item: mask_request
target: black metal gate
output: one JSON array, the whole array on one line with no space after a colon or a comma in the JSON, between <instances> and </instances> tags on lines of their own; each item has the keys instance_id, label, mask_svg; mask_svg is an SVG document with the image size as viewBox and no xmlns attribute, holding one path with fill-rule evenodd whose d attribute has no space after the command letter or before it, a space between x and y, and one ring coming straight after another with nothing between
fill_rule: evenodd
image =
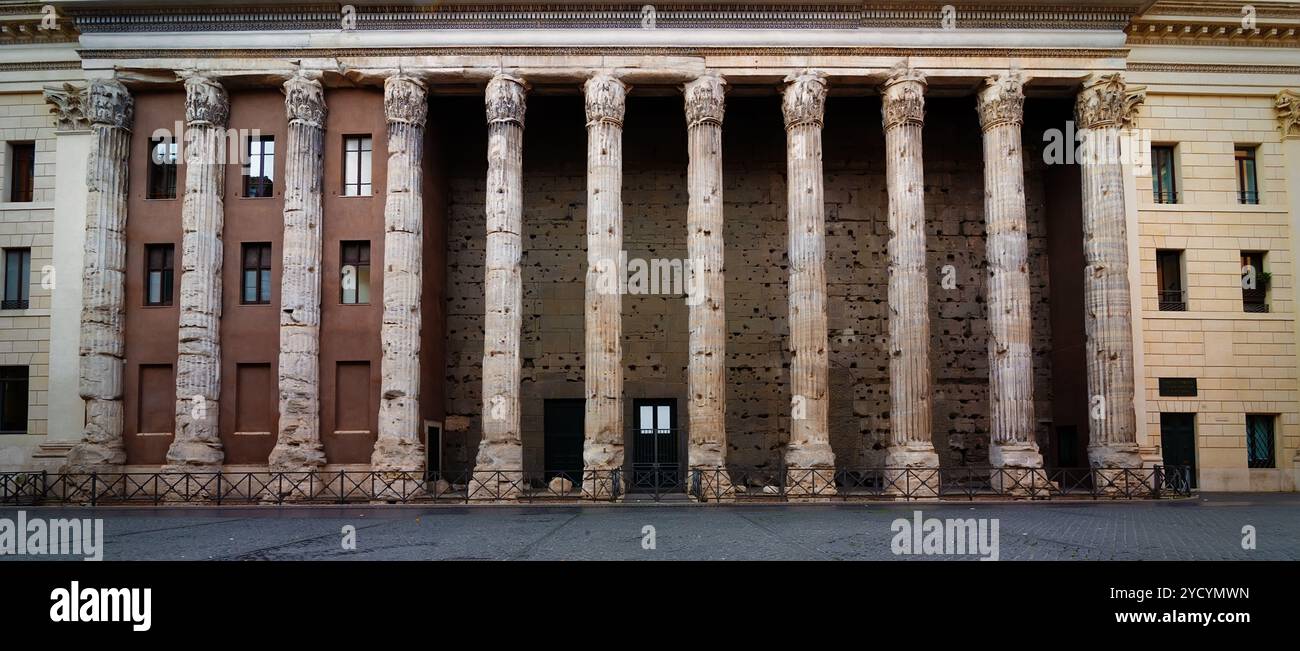
<instances>
[{"instance_id":1,"label":"black metal gate","mask_svg":"<svg viewBox=\"0 0 1300 651\"><path fill-rule=\"evenodd\" d=\"M629 493L656 493L681 491L683 487L683 478L679 454L679 431L676 425L676 401L672 399L634 400L634 407L632 480Z\"/></svg>"},{"instance_id":2,"label":"black metal gate","mask_svg":"<svg viewBox=\"0 0 1300 651\"><path fill-rule=\"evenodd\" d=\"M1167 466L1185 467L1191 475L1187 478L1191 488L1196 488L1195 443L1195 413L1161 413L1161 443L1163 462Z\"/></svg>"}]
</instances>

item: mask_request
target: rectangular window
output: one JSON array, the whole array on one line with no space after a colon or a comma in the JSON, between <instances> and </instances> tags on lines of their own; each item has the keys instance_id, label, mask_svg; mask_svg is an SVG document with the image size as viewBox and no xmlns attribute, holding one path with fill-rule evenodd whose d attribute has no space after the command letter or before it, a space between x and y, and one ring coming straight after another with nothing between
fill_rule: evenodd
<instances>
[{"instance_id":1,"label":"rectangular window","mask_svg":"<svg viewBox=\"0 0 1300 651\"><path fill-rule=\"evenodd\" d=\"M1275 440L1274 436L1275 416L1271 415L1265 415L1247 414L1246 419L1246 432L1248 459L1248 468L1275 468Z\"/></svg>"},{"instance_id":2,"label":"rectangular window","mask_svg":"<svg viewBox=\"0 0 1300 651\"><path fill-rule=\"evenodd\" d=\"M1167 204L1177 203L1176 173L1175 162L1175 148L1171 146L1152 146L1152 166L1153 192L1156 203Z\"/></svg>"},{"instance_id":3,"label":"rectangular window","mask_svg":"<svg viewBox=\"0 0 1300 651\"><path fill-rule=\"evenodd\" d=\"M145 304L149 306L172 306L173 296L174 260L174 246L170 244L155 244L146 246L145 294Z\"/></svg>"},{"instance_id":4,"label":"rectangular window","mask_svg":"<svg viewBox=\"0 0 1300 651\"><path fill-rule=\"evenodd\" d=\"M1259 204L1256 165L1256 148L1252 146L1238 146L1235 150L1235 159L1239 204Z\"/></svg>"},{"instance_id":5,"label":"rectangular window","mask_svg":"<svg viewBox=\"0 0 1300 651\"><path fill-rule=\"evenodd\" d=\"M5 261L4 276L4 292L2 309L27 309L29 305L29 291L31 267L31 253L29 248L10 248L4 250Z\"/></svg>"},{"instance_id":6,"label":"rectangular window","mask_svg":"<svg viewBox=\"0 0 1300 651\"><path fill-rule=\"evenodd\" d=\"M344 177L343 182L344 196L371 196L372 192L371 170L372 148L372 140L370 136L345 136L344 141L345 154L344 161Z\"/></svg>"},{"instance_id":7,"label":"rectangular window","mask_svg":"<svg viewBox=\"0 0 1300 651\"><path fill-rule=\"evenodd\" d=\"M369 304L370 286L370 243L366 241L343 241L341 245L341 275L340 279L341 299L342 304Z\"/></svg>"},{"instance_id":8,"label":"rectangular window","mask_svg":"<svg viewBox=\"0 0 1300 651\"><path fill-rule=\"evenodd\" d=\"M150 142L150 158L148 164L148 179L147 199L176 199L178 145L172 138L152 138Z\"/></svg>"},{"instance_id":9,"label":"rectangular window","mask_svg":"<svg viewBox=\"0 0 1300 651\"><path fill-rule=\"evenodd\" d=\"M1157 250L1156 255L1158 302L1159 311L1187 311L1186 295L1183 285L1183 275L1182 268L1183 250Z\"/></svg>"},{"instance_id":10,"label":"rectangular window","mask_svg":"<svg viewBox=\"0 0 1300 651\"><path fill-rule=\"evenodd\" d=\"M265 198L272 197L274 193L274 173L275 145L273 136L250 136L248 140L248 159L247 172L244 178L244 196L251 198Z\"/></svg>"},{"instance_id":11,"label":"rectangular window","mask_svg":"<svg viewBox=\"0 0 1300 651\"><path fill-rule=\"evenodd\" d=\"M35 144L31 142L17 142L9 144L10 161L9 194L9 202L30 202L34 200L35 154Z\"/></svg>"},{"instance_id":12,"label":"rectangular window","mask_svg":"<svg viewBox=\"0 0 1300 651\"><path fill-rule=\"evenodd\" d=\"M1243 311L1253 313L1267 313L1269 309L1267 298L1268 287L1271 282L1271 275L1265 268L1266 252L1260 251L1242 251L1240 255L1241 259L1241 274L1243 305Z\"/></svg>"},{"instance_id":13,"label":"rectangular window","mask_svg":"<svg viewBox=\"0 0 1300 651\"><path fill-rule=\"evenodd\" d=\"M1 366L0 371L0 434L25 434L27 430L29 369L25 366Z\"/></svg>"},{"instance_id":14,"label":"rectangular window","mask_svg":"<svg viewBox=\"0 0 1300 651\"><path fill-rule=\"evenodd\" d=\"M271 243L245 243L242 249L243 271L242 294L241 302L245 304L269 304L271 300L271 272L272 266Z\"/></svg>"}]
</instances>

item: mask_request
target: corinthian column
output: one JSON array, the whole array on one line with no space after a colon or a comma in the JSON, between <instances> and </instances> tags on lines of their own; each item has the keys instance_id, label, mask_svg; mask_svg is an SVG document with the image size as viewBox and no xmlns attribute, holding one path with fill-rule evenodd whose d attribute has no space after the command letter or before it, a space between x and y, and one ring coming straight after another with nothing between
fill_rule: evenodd
<instances>
[{"instance_id":1,"label":"corinthian column","mask_svg":"<svg viewBox=\"0 0 1300 651\"><path fill-rule=\"evenodd\" d=\"M729 482L725 476L726 440L725 420L726 408L725 296L722 158L722 125L725 109L725 81L717 74L707 74L685 85L684 92L689 151L688 182L687 243L691 284L688 288L689 328L688 393L688 468L699 471L698 488L692 476L692 490L706 496L729 490Z\"/></svg>"},{"instance_id":2,"label":"corinthian column","mask_svg":"<svg viewBox=\"0 0 1300 651\"><path fill-rule=\"evenodd\" d=\"M891 444L886 453L885 465L892 468L938 468L938 458L931 441L932 393L930 366L922 133L924 118L924 96L927 86L924 75L903 63L896 66L882 88L882 119L885 136L886 177L888 197L888 264L889 274L888 285L890 360Z\"/></svg>"},{"instance_id":3,"label":"corinthian column","mask_svg":"<svg viewBox=\"0 0 1300 651\"><path fill-rule=\"evenodd\" d=\"M584 492L594 499L610 498L616 490L612 479L624 463L624 440L622 404L621 339L620 255L622 247L622 133L627 85L610 74L600 73L587 80L584 86L588 139L587 170L588 179L586 236L588 259L585 296L585 353Z\"/></svg>"},{"instance_id":4,"label":"corinthian column","mask_svg":"<svg viewBox=\"0 0 1300 651\"><path fill-rule=\"evenodd\" d=\"M222 234L224 215L223 191L226 150L226 127L229 109L227 94L219 82L200 75L191 75L186 80L186 117L185 138L186 178L182 210L182 236L178 355L176 365L176 414L175 437L166 455L169 470L182 470L220 466L224 457L218 426L220 387L220 347L219 328L222 309Z\"/></svg>"},{"instance_id":5,"label":"corinthian column","mask_svg":"<svg viewBox=\"0 0 1300 651\"><path fill-rule=\"evenodd\" d=\"M787 468L786 489L790 495L834 493L834 456L829 442L828 347L825 260L825 228L821 130L827 89L825 72L806 71L786 78L782 107L787 135L788 204L789 318L791 349L790 377L792 397L789 438L784 457Z\"/></svg>"},{"instance_id":6,"label":"corinthian column","mask_svg":"<svg viewBox=\"0 0 1300 651\"><path fill-rule=\"evenodd\" d=\"M127 217L128 161L134 102L125 86L115 80L92 80L88 87L87 116L93 132L87 170L86 222L79 361L80 395L85 401L85 424L80 442L69 451L63 472L90 472L108 470L126 463L123 435L122 379L124 362L125 231Z\"/></svg>"},{"instance_id":7,"label":"corinthian column","mask_svg":"<svg viewBox=\"0 0 1300 651\"><path fill-rule=\"evenodd\" d=\"M320 468L326 461L319 433L319 340L321 299L322 185L326 105L321 84L299 73L284 83L288 129L284 173L283 245L278 373L279 407L278 440L269 457L270 469L282 471Z\"/></svg>"},{"instance_id":8,"label":"corinthian column","mask_svg":"<svg viewBox=\"0 0 1300 651\"><path fill-rule=\"evenodd\" d=\"M1089 461L1096 468L1139 468L1142 464L1137 445L1134 400L1134 368L1126 230L1126 214L1121 159L1121 129L1131 123L1135 109L1145 97L1128 89L1119 73L1091 77L1086 82L1076 101L1076 119L1085 150L1080 164L1085 262L1084 310L1090 419Z\"/></svg>"},{"instance_id":9,"label":"corinthian column","mask_svg":"<svg viewBox=\"0 0 1300 651\"><path fill-rule=\"evenodd\" d=\"M988 275L988 308L990 389L991 461L998 468L1042 468L1042 458L1034 440L1033 381L1028 248L1021 129L1023 122L1023 81L1017 73L989 78L978 96L978 115L983 133L984 153L986 252Z\"/></svg>"},{"instance_id":10,"label":"corinthian column","mask_svg":"<svg viewBox=\"0 0 1300 651\"><path fill-rule=\"evenodd\" d=\"M484 99L489 134L486 194L485 312L482 399L482 434L470 496L484 498L509 498L517 496L521 486L523 465L520 414L522 299L522 274L521 267L523 214L522 191L522 150L527 87L521 79L499 74L489 81Z\"/></svg>"},{"instance_id":11,"label":"corinthian column","mask_svg":"<svg viewBox=\"0 0 1300 651\"><path fill-rule=\"evenodd\" d=\"M420 441L419 392L422 256L422 170L424 129L427 113L426 87L419 79L397 74L387 79L384 88L384 105L387 124L388 151L384 249L381 383L377 438L371 459L372 469L382 471L416 472L425 468L425 453Z\"/></svg>"}]
</instances>

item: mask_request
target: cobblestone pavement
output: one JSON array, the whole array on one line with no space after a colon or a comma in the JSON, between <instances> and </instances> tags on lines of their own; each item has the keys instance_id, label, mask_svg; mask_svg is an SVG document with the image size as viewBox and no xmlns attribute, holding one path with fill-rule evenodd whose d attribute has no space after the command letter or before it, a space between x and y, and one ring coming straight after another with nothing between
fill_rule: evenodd
<instances>
[{"instance_id":1,"label":"cobblestone pavement","mask_svg":"<svg viewBox=\"0 0 1300 651\"><path fill-rule=\"evenodd\" d=\"M273 560L340 559L420 560L425 559L831 559L864 560L901 558L891 552L892 522L921 510L923 518L998 518L1000 560L1300 560L1300 494L1237 494L1208 494L1188 500L1152 502L944 503L895 503L740 505L507 506L207 507L27 508L27 518L103 517L106 560L188 559ZM343 550L342 531L347 524L356 528L356 550ZM1241 548L1245 525L1254 526L1258 545L1253 551ZM654 549L643 548L648 526L653 527ZM16 518L17 508L3 508L0 518Z\"/></svg>"}]
</instances>

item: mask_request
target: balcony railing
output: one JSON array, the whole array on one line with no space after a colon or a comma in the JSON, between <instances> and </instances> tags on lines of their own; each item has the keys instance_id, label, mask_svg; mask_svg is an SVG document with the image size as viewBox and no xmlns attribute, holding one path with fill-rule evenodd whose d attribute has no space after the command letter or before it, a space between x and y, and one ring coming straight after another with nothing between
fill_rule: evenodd
<instances>
[{"instance_id":1,"label":"balcony railing","mask_svg":"<svg viewBox=\"0 0 1300 651\"><path fill-rule=\"evenodd\" d=\"M1178 203L1178 196L1176 190L1153 190L1154 201L1159 204L1174 204Z\"/></svg>"},{"instance_id":2,"label":"balcony railing","mask_svg":"<svg viewBox=\"0 0 1300 651\"><path fill-rule=\"evenodd\" d=\"M1261 287L1254 289L1243 289L1242 293L1243 303L1243 311L1250 313L1269 313L1269 306L1267 302L1267 291Z\"/></svg>"},{"instance_id":3,"label":"balcony railing","mask_svg":"<svg viewBox=\"0 0 1300 651\"><path fill-rule=\"evenodd\" d=\"M922 468L780 468L764 470L691 469L668 478L650 476L654 491L633 490L633 472L622 470L585 470L580 474L514 470L468 471L458 473L365 471L245 472L169 472L73 473L19 472L0 473L0 505L80 504L85 505L199 503L225 504L348 503L437 503L593 501L620 502L626 498L706 502L777 502L813 500L1014 499L1150 499L1191 495L1190 468L1183 466L1157 466L1149 468L1018 469L983 467Z\"/></svg>"},{"instance_id":4,"label":"balcony railing","mask_svg":"<svg viewBox=\"0 0 1300 651\"><path fill-rule=\"evenodd\" d=\"M0 309L10 310L25 309L29 308L29 299L5 299L0 302Z\"/></svg>"},{"instance_id":5,"label":"balcony railing","mask_svg":"<svg viewBox=\"0 0 1300 651\"><path fill-rule=\"evenodd\" d=\"M1186 292L1180 289L1178 290L1160 290L1158 293L1158 306L1160 311L1187 311Z\"/></svg>"},{"instance_id":6,"label":"balcony railing","mask_svg":"<svg viewBox=\"0 0 1300 651\"><path fill-rule=\"evenodd\" d=\"M1238 194L1239 203L1246 205L1259 205L1259 195L1258 191L1239 191Z\"/></svg>"}]
</instances>

